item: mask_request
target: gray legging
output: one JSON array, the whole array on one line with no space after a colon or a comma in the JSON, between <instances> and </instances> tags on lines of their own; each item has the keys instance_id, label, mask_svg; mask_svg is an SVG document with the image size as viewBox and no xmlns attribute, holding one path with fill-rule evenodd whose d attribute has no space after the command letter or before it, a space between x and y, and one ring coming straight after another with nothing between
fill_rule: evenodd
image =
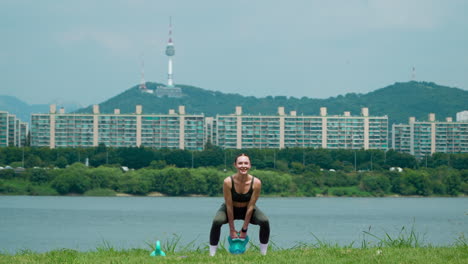
<instances>
[{"instance_id":1,"label":"gray legging","mask_svg":"<svg viewBox=\"0 0 468 264\"><path fill-rule=\"evenodd\" d=\"M228 223L227 213L226 209L226 205L223 203L220 208L217 212L213 220L210 235L210 245L217 245L219 241L220 237L221 229L222 225ZM260 243L267 244L269 240L270 230L269 222L268 218L259 208L255 207L253 214L250 221L251 224L258 225L260 226L260 230L259 235ZM241 220L245 218L247 207L233 207L234 220Z\"/></svg>"}]
</instances>

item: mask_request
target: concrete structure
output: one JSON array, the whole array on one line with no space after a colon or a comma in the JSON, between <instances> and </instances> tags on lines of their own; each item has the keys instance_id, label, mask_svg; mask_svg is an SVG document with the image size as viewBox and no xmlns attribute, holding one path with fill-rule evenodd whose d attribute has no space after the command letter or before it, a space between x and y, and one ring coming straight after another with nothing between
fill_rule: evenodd
<instances>
[{"instance_id":1,"label":"concrete structure","mask_svg":"<svg viewBox=\"0 0 468 264\"><path fill-rule=\"evenodd\" d=\"M237 106L235 114L229 115L217 115L214 127L216 138L215 144L223 148L275 148L298 147L307 147L339 149L381 149L386 150L388 146L388 116L370 117L367 108L363 108L360 116L351 116L349 111L340 116L328 116L326 107L320 108L320 116L298 116L295 110L286 115L283 107L279 107L276 115L242 115L242 108Z\"/></svg>"},{"instance_id":2,"label":"concrete structure","mask_svg":"<svg viewBox=\"0 0 468 264\"><path fill-rule=\"evenodd\" d=\"M435 114L431 113L428 117L428 121L417 121L414 117L410 117L408 124L396 124L392 125L392 148L397 151L409 153L418 157L423 157L437 152L448 153L468 153L468 121L454 122L450 116L444 121L436 121Z\"/></svg>"},{"instance_id":3,"label":"concrete structure","mask_svg":"<svg viewBox=\"0 0 468 264\"><path fill-rule=\"evenodd\" d=\"M204 115L187 115L183 106L179 107L178 114L173 110L169 110L169 114L144 114L141 106L137 104L135 113L127 114L121 114L119 109L115 109L113 114L100 114L98 105L93 106L93 114L68 114L61 110L57 113L55 105L51 105L49 114L33 114L31 118L31 146L47 146L51 148L62 147L88 147L97 146L101 143L111 147L137 147L142 146L160 148L202 150L205 143L204 136Z\"/></svg>"},{"instance_id":4,"label":"concrete structure","mask_svg":"<svg viewBox=\"0 0 468 264\"><path fill-rule=\"evenodd\" d=\"M28 124L19 120L16 116L5 111L0 111L0 147L11 146L25 146L28 132Z\"/></svg>"}]
</instances>

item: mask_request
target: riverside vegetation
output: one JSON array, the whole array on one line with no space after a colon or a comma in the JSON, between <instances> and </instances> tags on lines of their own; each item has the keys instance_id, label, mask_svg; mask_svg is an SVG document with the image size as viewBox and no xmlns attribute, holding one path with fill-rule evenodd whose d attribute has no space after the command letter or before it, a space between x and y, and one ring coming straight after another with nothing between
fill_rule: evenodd
<instances>
[{"instance_id":1,"label":"riverside vegetation","mask_svg":"<svg viewBox=\"0 0 468 264\"><path fill-rule=\"evenodd\" d=\"M111 196L121 193L133 195L147 195L151 193L173 196L187 196L192 195L219 196L222 192L222 181L231 171L233 159L240 151L250 156L254 165L252 173L263 181L262 195L283 196L315 196L319 195L340 196L384 196L388 195L455 196L468 194L468 154L447 154L437 153L422 159L417 159L411 155L394 151L366 150L335 150L307 148L227 150L208 144L203 151L174 150L145 148L108 148L102 145L91 148L62 148L58 149L40 148L18 148L14 147L0 148L0 165L9 165L15 169L0 169L0 194L23 195L58 195L75 194L95 196ZM390 171L390 167L402 167L403 172ZM90 167L83 164L85 159L89 160ZM122 166L128 166L131 170L122 170ZM23 163L26 169L18 169Z\"/></svg>"},{"instance_id":2,"label":"riverside vegetation","mask_svg":"<svg viewBox=\"0 0 468 264\"><path fill-rule=\"evenodd\" d=\"M342 246L322 241L314 236L317 242L308 244L300 243L288 249L277 248L274 243L271 243L270 250L266 256L261 256L258 252L259 250L255 244L251 243L246 253L242 255L232 255L227 252L226 246L222 243L215 257L209 257L207 246L195 248L192 242L183 247L179 247L180 236L163 243L163 249L166 253L167 257L149 257L154 245L148 244L148 249L137 249L119 250L106 243L94 251L82 252L70 249L59 249L44 253L36 253L28 250L24 250L15 254L0 254L0 263L156 263L286 263L328 263L332 264L339 263L425 263L468 263L468 245L466 239L462 236L455 241L452 246L438 247L423 244L418 235L412 229L407 232L404 227L396 238L386 234L382 239L368 232L364 232L362 241L358 246L353 243L347 246ZM373 243L368 239L374 238Z\"/></svg>"}]
</instances>

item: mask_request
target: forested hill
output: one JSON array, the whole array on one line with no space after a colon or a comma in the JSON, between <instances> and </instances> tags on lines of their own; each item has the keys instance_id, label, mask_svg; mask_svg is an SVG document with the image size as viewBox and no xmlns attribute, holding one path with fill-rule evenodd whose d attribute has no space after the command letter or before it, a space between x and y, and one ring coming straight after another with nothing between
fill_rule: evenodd
<instances>
[{"instance_id":1,"label":"forested hill","mask_svg":"<svg viewBox=\"0 0 468 264\"><path fill-rule=\"evenodd\" d=\"M304 97L300 98L281 96L258 98L251 96L245 97L238 94L227 94L216 91L211 91L187 85L178 85L186 96L179 98L159 98L153 94L143 93L135 86L116 96L100 104L100 113L112 113L115 108L121 109L121 113L134 113L136 104L143 105L143 113L167 113L169 109L176 109L180 105L185 105L186 113L193 114L203 113L207 116L216 116L216 114L230 114L235 112L235 106L242 106L244 114L276 114L278 106L284 106L286 113L294 110L299 115L319 115L319 107L328 107L328 115L339 115L346 111L351 111L351 115L359 115L362 107L369 107L370 115L377 116L387 115L390 123L407 123L409 117L414 116L418 120L427 120L429 113L436 113L436 120L443 120L447 117L455 118L456 112L468 110L468 91L439 85L433 83L412 81L403 83L397 83L366 94L350 93L324 99L316 99ZM92 113L92 106L76 111ZM156 89L157 83L147 83L148 89Z\"/></svg>"}]
</instances>

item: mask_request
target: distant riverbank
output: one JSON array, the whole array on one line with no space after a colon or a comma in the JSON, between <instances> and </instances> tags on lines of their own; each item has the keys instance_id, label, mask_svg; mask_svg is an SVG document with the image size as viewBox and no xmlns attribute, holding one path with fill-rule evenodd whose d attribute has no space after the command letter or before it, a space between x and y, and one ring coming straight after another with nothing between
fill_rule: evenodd
<instances>
[{"instance_id":1,"label":"distant riverbank","mask_svg":"<svg viewBox=\"0 0 468 264\"><path fill-rule=\"evenodd\" d=\"M78 162L66 168L49 170L43 169L30 169L18 174L11 170L0 170L0 194L15 195L70 195L99 196L125 196L129 195L144 196L168 196L181 197L188 196L211 197L222 196L222 184L224 179L233 172L221 170L214 168L196 168L192 169L169 167L161 169L145 168L123 172L120 168L106 167L90 168ZM352 197L421 196L428 197L451 196L468 195L468 170L457 170L446 167L441 167L434 169L422 169L416 170L406 169L400 172L380 170L360 172L350 171L322 171L317 167L311 166L307 170L286 172L267 170L253 170L252 174L262 181L262 196L283 197Z\"/></svg>"}]
</instances>

